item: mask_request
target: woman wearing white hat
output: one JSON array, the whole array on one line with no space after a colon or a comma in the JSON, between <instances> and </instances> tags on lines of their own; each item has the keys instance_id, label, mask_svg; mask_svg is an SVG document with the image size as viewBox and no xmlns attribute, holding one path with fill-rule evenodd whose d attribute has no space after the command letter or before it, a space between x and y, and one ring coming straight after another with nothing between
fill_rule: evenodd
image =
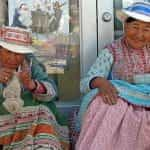
<instances>
[{"instance_id":1,"label":"woman wearing white hat","mask_svg":"<svg viewBox=\"0 0 150 150\"><path fill-rule=\"evenodd\" d=\"M53 101L57 94L55 83L47 75L33 56L34 49L31 45L32 41L31 34L27 30L11 27L4 27L0 29L0 144L4 149L15 150L36 149L40 149L44 150L49 149L54 149L59 150L64 149L68 149L69 144L68 133L68 129L66 125L66 121L61 117L57 110Z\"/></svg>"},{"instance_id":2,"label":"woman wearing white hat","mask_svg":"<svg viewBox=\"0 0 150 150\"><path fill-rule=\"evenodd\" d=\"M103 50L99 51L99 55L96 61L90 69L86 77L81 80L81 91L88 94L83 99L79 115L82 124L81 131L76 147L77 150L146 150L150 149L150 84L150 49L149 47L150 41L149 37L150 33L150 3L138 2L127 8L122 10L122 13L119 13L119 17L124 24L124 35L120 39L115 41L111 44L106 46Z\"/></svg>"}]
</instances>

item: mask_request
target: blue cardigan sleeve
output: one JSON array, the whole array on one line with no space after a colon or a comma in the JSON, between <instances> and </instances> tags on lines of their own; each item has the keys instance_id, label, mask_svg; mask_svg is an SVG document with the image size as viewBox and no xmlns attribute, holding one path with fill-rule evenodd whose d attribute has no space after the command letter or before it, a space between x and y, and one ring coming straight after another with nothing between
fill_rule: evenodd
<instances>
[{"instance_id":1,"label":"blue cardigan sleeve","mask_svg":"<svg viewBox=\"0 0 150 150\"><path fill-rule=\"evenodd\" d=\"M107 49L102 49L104 50L100 50L97 58L93 65L91 67L86 76L82 79L81 80L80 85L80 89L81 93L86 93L90 91L90 82L93 78L98 77L103 77L107 78L111 69L113 62L114 61L113 56L109 50Z\"/></svg>"}]
</instances>

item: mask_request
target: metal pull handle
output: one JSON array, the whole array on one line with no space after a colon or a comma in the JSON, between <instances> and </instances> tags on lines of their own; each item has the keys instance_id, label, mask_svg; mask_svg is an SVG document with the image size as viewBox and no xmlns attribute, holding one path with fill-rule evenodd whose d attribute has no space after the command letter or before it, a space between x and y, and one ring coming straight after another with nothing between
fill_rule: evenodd
<instances>
[{"instance_id":1,"label":"metal pull handle","mask_svg":"<svg viewBox=\"0 0 150 150\"><path fill-rule=\"evenodd\" d=\"M105 22L110 22L112 19L112 14L108 12L104 12L102 16L102 20Z\"/></svg>"}]
</instances>

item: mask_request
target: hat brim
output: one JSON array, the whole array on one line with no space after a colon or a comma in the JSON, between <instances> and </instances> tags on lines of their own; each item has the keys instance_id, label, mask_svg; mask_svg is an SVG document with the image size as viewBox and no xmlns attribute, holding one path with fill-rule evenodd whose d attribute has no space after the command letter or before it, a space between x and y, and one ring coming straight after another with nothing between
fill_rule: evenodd
<instances>
[{"instance_id":1,"label":"hat brim","mask_svg":"<svg viewBox=\"0 0 150 150\"><path fill-rule=\"evenodd\" d=\"M9 50L10 51L14 52L15 53L26 54L33 53L37 50L33 47L31 46L26 46L20 45L9 43L2 41L0 41L0 46L1 46Z\"/></svg>"},{"instance_id":2,"label":"hat brim","mask_svg":"<svg viewBox=\"0 0 150 150\"><path fill-rule=\"evenodd\" d=\"M126 14L126 15L141 21L148 22L150 22L150 16L147 16L143 14L138 14L138 13L125 10L122 11Z\"/></svg>"},{"instance_id":3,"label":"hat brim","mask_svg":"<svg viewBox=\"0 0 150 150\"><path fill-rule=\"evenodd\" d=\"M117 18L122 22L125 22L128 17L131 17L138 20L145 22L150 22L150 16L148 16L140 14L133 12L132 12L125 10L118 10L116 13Z\"/></svg>"}]
</instances>

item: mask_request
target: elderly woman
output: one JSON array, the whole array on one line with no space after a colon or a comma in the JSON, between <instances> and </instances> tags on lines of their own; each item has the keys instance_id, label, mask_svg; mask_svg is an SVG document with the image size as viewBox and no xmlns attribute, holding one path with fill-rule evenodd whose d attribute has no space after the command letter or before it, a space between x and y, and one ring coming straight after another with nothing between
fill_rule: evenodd
<instances>
[{"instance_id":1,"label":"elderly woman","mask_svg":"<svg viewBox=\"0 0 150 150\"><path fill-rule=\"evenodd\" d=\"M149 47L150 41L149 37L150 33L150 4L148 3L138 2L123 10L121 14L121 18L124 23L124 36L118 40L115 41L99 52L99 55L96 61L90 69L87 75L81 82L81 88L82 92L86 92L93 88L84 99L81 109L80 114L84 117L82 120L82 126L81 131L76 147L77 150L140 150L146 150L150 149L150 95L150 49ZM85 114L82 109L86 106L89 106ZM92 101L88 99L86 98L92 98Z\"/></svg>"},{"instance_id":2,"label":"elderly woman","mask_svg":"<svg viewBox=\"0 0 150 150\"><path fill-rule=\"evenodd\" d=\"M57 150L68 149L69 142L68 137L68 129L66 125L66 121L59 115L56 109L54 102L52 100L57 96L56 87L52 79L50 79L33 56L32 54L34 49L31 46L31 34L25 30L12 27L3 27L0 31L0 39L1 37L0 46L0 98L0 145L3 146L3 149L16 150L39 149L46 150L50 149Z\"/></svg>"}]
</instances>

